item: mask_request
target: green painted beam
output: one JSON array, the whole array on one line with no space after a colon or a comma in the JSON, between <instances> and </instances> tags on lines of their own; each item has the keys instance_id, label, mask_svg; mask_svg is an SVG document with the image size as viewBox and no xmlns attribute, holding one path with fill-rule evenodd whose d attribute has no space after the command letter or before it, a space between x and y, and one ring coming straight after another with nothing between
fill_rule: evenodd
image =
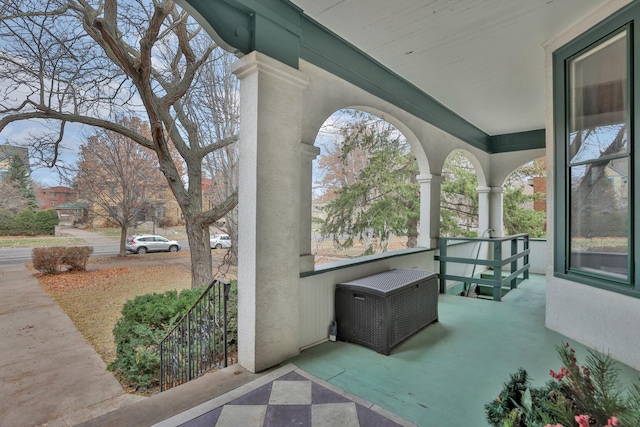
<instances>
[{"instance_id":1,"label":"green painted beam","mask_svg":"<svg viewBox=\"0 0 640 427\"><path fill-rule=\"evenodd\" d=\"M545 129L529 131L491 136L489 142L489 153L499 153L544 148L546 145L545 141L546 135Z\"/></svg>"},{"instance_id":2,"label":"green painted beam","mask_svg":"<svg viewBox=\"0 0 640 427\"><path fill-rule=\"evenodd\" d=\"M544 130L490 136L415 86L303 13L301 9L286 0L182 0L182 4L189 10L199 13L210 25L223 47L232 51L245 54L256 50L295 68L301 58L412 114L471 145L488 153L517 151L544 147Z\"/></svg>"}]
</instances>

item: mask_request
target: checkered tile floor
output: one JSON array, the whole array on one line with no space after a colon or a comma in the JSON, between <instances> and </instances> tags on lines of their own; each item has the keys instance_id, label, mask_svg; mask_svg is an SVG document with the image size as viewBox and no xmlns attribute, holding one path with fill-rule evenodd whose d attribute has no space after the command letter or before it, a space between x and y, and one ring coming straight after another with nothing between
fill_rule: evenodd
<instances>
[{"instance_id":1,"label":"checkered tile floor","mask_svg":"<svg viewBox=\"0 0 640 427\"><path fill-rule=\"evenodd\" d=\"M361 399L349 395L329 384L323 382L292 365L288 365L271 374L271 378L266 379L266 384L256 386L237 397L218 400L217 405L214 400L207 406L193 409L190 414L183 414L182 420L178 417L163 425L179 425L183 427L286 427L294 426L317 427L387 427L410 426L413 425Z\"/></svg>"}]
</instances>

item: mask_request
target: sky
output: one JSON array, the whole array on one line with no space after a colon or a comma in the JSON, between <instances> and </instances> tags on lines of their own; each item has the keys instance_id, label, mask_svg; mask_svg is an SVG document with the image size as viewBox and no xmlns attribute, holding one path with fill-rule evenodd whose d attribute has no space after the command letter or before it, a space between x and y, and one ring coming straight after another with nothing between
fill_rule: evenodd
<instances>
[{"instance_id":1,"label":"sky","mask_svg":"<svg viewBox=\"0 0 640 427\"><path fill-rule=\"evenodd\" d=\"M32 135L42 132L43 126L35 121L23 121L10 124L0 133L0 143L4 144L6 141L9 145L28 146ZM65 135L59 155L59 161L62 164L75 165L77 161L79 147L83 139L82 135L86 132L86 127L78 124L68 124L65 131ZM62 185L63 181L55 168L49 168L39 165L39 162L33 149L29 147L30 162L31 170L31 179L46 187Z\"/></svg>"}]
</instances>

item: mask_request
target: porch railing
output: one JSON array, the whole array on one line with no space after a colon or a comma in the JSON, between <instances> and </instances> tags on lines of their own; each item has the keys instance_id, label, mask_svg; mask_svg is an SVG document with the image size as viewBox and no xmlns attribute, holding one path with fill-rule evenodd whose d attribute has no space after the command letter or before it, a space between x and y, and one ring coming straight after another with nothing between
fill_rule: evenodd
<instances>
[{"instance_id":1,"label":"porch railing","mask_svg":"<svg viewBox=\"0 0 640 427\"><path fill-rule=\"evenodd\" d=\"M228 362L227 317L227 305L231 284L222 280L213 280L189 310L167 334L160 344L160 387L163 391L196 378L214 367L226 367Z\"/></svg>"},{"instance_id":2,"label":"porch railing","mask_svg":"<svg viewBox=\"0 0 640 427\"><path fill-rule=\"evenodd\" d=\"M518 276L522 275L524 280L529 278L529 257L530 251L528 234L519 234L498 238L464 238L440 237L440 255L436 257L440 264L440 293L446 293L446 280L490 286L493 288L493 297L494 301L500 301L502 296L502 288L506 285L513 289L517 287ZM448 243L453 241L474 242L481 244L486 242L493 246L493 259L484 259L447 256L447 249ZM461 263L473 265L479 265L493 268L493 278L469 277L447 274L447 263ZM510 242L510 256L503 259L503 246L504 242ZM509 265L507 270L508 274L503 278L504 265ZM523 249L518 250L518 244L521 240ZM518 268L518 261L522 258L522 267Z\"/></svg>"}]
</instances>

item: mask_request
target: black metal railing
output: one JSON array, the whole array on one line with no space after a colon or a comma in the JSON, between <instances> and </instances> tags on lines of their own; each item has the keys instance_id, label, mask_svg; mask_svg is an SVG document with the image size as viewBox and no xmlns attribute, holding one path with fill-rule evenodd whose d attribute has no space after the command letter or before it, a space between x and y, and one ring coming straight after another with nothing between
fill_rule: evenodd
<instances>
[{"instance_id":1,"label":"black metal railing","mask_svg":"<svg viewBox=\"0 0 640 427\"><path fill-rule=\"evenodd\" d=\"M529 279L529 257L530 251L528 234L519 234L498 238L462 238L440 237L440 254L436 258L440 263L440 293L446 292L446 281L449 280L467 283L475 283L479 285L487 285L493 288L493 297L494 301L500 301L502 296L502 288L506 286L513 289L517 287L518 276L522 275L522 279ZM447 246L450 241L478 242L480 244L487 242L493 246L493 259L468 258L447 256ZM447 263L460 263L486 266L493 269L493 278L484 278L470 277L447 274ZM510 256L504 259L502 245L506 242L510 242ZM505 264L510 264L507 275L503 277L504 268ZM518 241L522 241L521 250L518 250ZM518 264L522 257L522 264L519 269Z\"/></svg>"},{"instance_id":2,"label":"black metal railing","mask_svg":"<svg viewBox=\"0 0 640 427\"><path fill-rule=\"evenodd\" d=\"M160 344L160 384L161 392L196 378L215 367L226 367L228 362L227 317L227 305L231 284L222 280L213 280L189 310L167 334Z\"/></svg>"}]
</instances>

